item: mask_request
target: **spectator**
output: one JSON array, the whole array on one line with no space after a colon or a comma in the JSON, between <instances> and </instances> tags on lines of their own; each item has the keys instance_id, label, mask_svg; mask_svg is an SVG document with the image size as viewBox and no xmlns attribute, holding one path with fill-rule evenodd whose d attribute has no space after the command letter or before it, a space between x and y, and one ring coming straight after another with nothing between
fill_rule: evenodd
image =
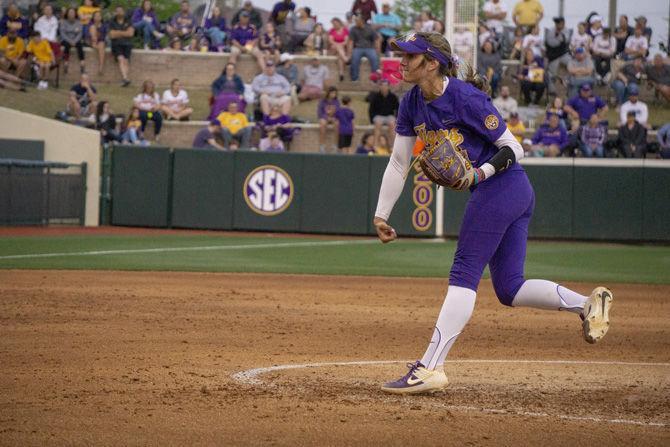
<instances>
[{"instance_id":1,"label":"spectator","mask_svg":"<svg viewBox=\"0 0 670 447\"><path fill-rule=\"evenodd\" d=\"M531 29L531 33L523 37L522 44L522 48L525 49L530 48L533 52L536 57L542 57L543 40L539 33L539 25L534 25Z\"/></svg>"},{"instance_id":2,"label":"spectator","mask_svg":"<svg viewBox=\"0 0 670 447\"><path fill-rule=\"evenodd\" d=\"M116 116L113 114L107 101L101 101L97 104L95 116L95 126L96 130L100 131L101 137L101 143L104 144L115 142L121 143L123 140L117 129L117 125Z\"/></svg>"},{"instance_id":3,"label":"spectator","mask_svg":"<svg viewBox=\"0 0 670 447\"><path fill-rule=\"evenodd\" d=\"M242 8L236 12L231 22L232 27L233 26L239 23L241 14L244 12L248 13L249 17L249 23L253 25L258 30L262 29L263 25L261 14L259 10L255 8L250 0L246 0L244 3Z\"/></svg>"},{"instance_id":4,"label":"spectator","mask_svg":"<svg viewBox=\"0 0 670 447\"><path fill-rule=\"evenodd\" d=\"M172 51L185 51L185 49L183 46L182 41L179 37L175 36L176 37L171 38L168 44L168 49Z\"/></svg>"},{"instance_id":5,"label":"spectator","mask_svg":"<svg viewBox=\"0 0 670 447\"><path fill-rule=\"evenodd\" d=\"M282 42L278 34L275 29L275 25L271 22L267 22L265 25L265 29L259 41L259 48L264 54L266 60L272 60L276 63L278 63L281 54Z\"/></svg>"},{"instance_id":6,"label":"spectator","mask_svg":"<svg viewBox=\"0 0 670 447\"><path fill-rule=\"evenodd\" d=\"M304 42L306 39L312 32L315 26L315 21L309 14L306 8L298 8L292 18L292 29L291 36L288 42L287 48L289 52L294 53L299 51L303 48Z\"/></svg>"},{"instance_id":7,"label":"spectator","mask_svg":"<svg viewBox=\"0 0 670 447\"><path fill-rule=\"evenodd\" d=\"M666 101L670 101L670 64L665 63L661 54L655 54L652 65L648 66L646 70L647 78L650 85L654 87L657 93L661 95Z\"/></svg>"},{"instance_id":8,"label":"spectator","mask_svg":"<svg viewBox=\"0 0 670 447\"><path fill-rule=\"evenodd\" d=\"M645 58L648 52L649 44L648 40L643 34L643 29L638 23L634 30L634 34L628 37L625 44L624 53L624 59L629 60L639 57Z\"/></svg>"},{"instance_id":9,"label":"spectator","mask_svg":"<svg viewBox=\"0 0 670 447\"><path fill-rule=\"evenodd\" d=\"M355 153L361 155L374 155L375 153L374 141L374 137L371 133L367 132L362 136L361 143L356 149Z\"/></svg>"},{"instance_id":10,"label":"spectator","mask_svg":"<svg viewBox=\"0 0 670 447\"><path fill-rule=\"evenodd\" d=\"M575 50L575 56L568 64L568 71L569 75L568 82L568 96L570 97L574 96L582 85L587 84L593 85L594 81L593 72L594 74L594 68L593 63L585 48L579 47Z\"/></svg>"},{"instance_id":11,"label":"spectator","mask_svg":"<svg viewBox=\"0 0 670 447\"><path fill-rule=\"evenodd\" d=\"M221 113L217 118L221 125L221 131L223 138L225 147L232 151L231 142L238 139L240 149L250 149L251 134L253 127L249 123L245 114L239 111L236 102L231 102L228 106L228 110Z\"/></svg>"},{"instance_id":12,"label":"spectator","mask_svg":"<svg viewBox=\"0 0 670 447\"><path fill-rule=\"evenodd\" d=\"M297 105L299 101L298 98L298 89L300 88L299 81L299 74L297 65L294 62L294 56L288 53L282 53L280 56L280 62L277 68L277 73L285 77L289 83L290 87L290 94L293 104Z\"/></svg>"},{"instance_id":13,"label":"spectator","mask_svg":"<svg viewBox=\"0 0 670 447\"><path fill-rule=\"evenodd\" d=\"M375 155L385 156L389 156L391 154L392 150L388 139L385 135L381 135L375 147Z\"/></svg>"},{"instance_id":14,"label":"spectator","mask_svg":"<svg viewBox=\"0 0 670 447\"><path fill-rule=\"evenodd\" d=\"M605 119L608 108L605 102L598 96L594 95L591 85L587 83L581 86L578 95L576 95L569 100L564 108L571 119L578 119L581 124L588 122L593 114L602 119Z\"/></svg>"},{"instance_id":15,"label":"spectator","mask_svg":"<svg viewBox=\"0 0 670 447\"><path fill-rule=\"evenodd\" d=\"M104 70L105 52L107 33L107 26L103 21L101 11L96 11L93 15L91 23L89 25L89 37L88 41L90 46L98 53L98 75L102 75Z\"/></svg>"},{"instance_id":16,"label":"spectator","mask_svg":"<svg viewBox=\"0 0 670 447\"><path fill-rule=\"evenodd\" d=\"M518 112L515 111L510 113L507 122L507 127L520 144L522 143L525 135L526 130L525 126L521 120L520 120Z\"/></svg>"},{"instance_id":17,"label":"spectator","mask_svg":"<svg viewBox=\"0 0 670 447\"><path fill-rule=\"evenodd\" d=\"M614 34L617 44L617 56L624 54L625 45L628 38L634 33L634 29L629 24L627 15L620 15L618 25L615 29Z\"/></svg>"},{"instance_id":18,"label":"spectator","mask_svg":"<svg viewBox=\"0 0 670 447\"><path fill-rule=\"evenodd\" d=\"M663 159L670 159L670 123L667 123L658 130L657 137L660 148L660 154Z\"/></svg>"},{"instance_id":19,"label":"spectator","mask_svg":"<svg viewBox=\"0 0 670 447\"><path fill-rule=\"evenodd\" d=\"M512 17L515 25L525 27L528 31L532 27L539 24L543 16L543 8L541 3L536 0L521 0L516 3L514 8Z\"/></svg>"},{"instance_id":20,"label":"spectator","mask_svg":"<svg viewBox=\"0 0 670 447\"><path fill-rule=\"evenodd\" d=\"M310 64L304 65L303 70L302 87L298 96L300 101L306 101L316 99L318 99L323 96L324 92L330 81L330 73L327 67L321 64L318 58L315 57L311 59Z\"/></svg>"},{"instance_id":21,"label":"spectator","mask_svg":"<svg viewBox=\"0 0 670 447\"><path fill-rule=\"evenodd\" d=\"M609 83L611 66L611 59L616 55L616 40L611 34L609 28L603 28L601 34L597 35L593 40L591 48L597 78L599 82L605 83Z\"/></svg>"},{"instance_id":22,"label":"spectator","mask_svg":"<svg viewBox=\"0 0 670 447\"><path fill-rule=\"evenodd\" d=\"M532 139L531 156L542 157L555 157L559 155L568 143L568 138L566 129L559 124L559 116L554 113L547 113L546 121L538 128Z\"/></svg>"},{"instance_id":23,"label":"spectator","mask_svg":"<svg viewBox=\"0 0 670 447\"><path fill-rule=\"evenodd\" d=\"M291 142L296 132L301 130L291 125L291 120L290 116L281 113L281 108L277 105L272 105L269 115L263 115L263 119L260 125L262 133L262 138L267 138L269 133L273 132L277 134L286 145Z\"/></svg>"},{"instance_id":24,"label":"spectator","mask_svg":"<svg viewBox=\"0 0 670 447\"><path fill-rule=\"evenodd\" d=\"M502 69L501 56L499 52L495 51L493 43L491 40L487 40L482 47L477 59L477 70L480 76L484 77L488 80L491 87L492 97L495 98L497 94L498 84L502 76Z\"/></svg>"},{"instance_id":25,"label":"spectator","mask_svg":"<svg viewBox=\"0 0 670 447\"><path fill-rule=\"evenodd\" d=\"M217 51L222 52L225 45L227 27L225 18L222 14L219 6L215 5L212 9L212 12L210 17L206 19L204 26L204 31L211 43L212 47L216 48Z\"/></svg>"},{"instance_id":26,"label":"spectator","mask_svg":"<svg viewBox=\"0 0 670 447\"><path fill-rule=\"evenodd\" d=\"M376 4L374 0L355 0L352 6L351 13L354 15L358 15L362 16L364 23L368 23L371 19L373 13L377 14L377 9Z\"/></svg>"},{"instance_id":27,"label":"spectator","mask_svg":"<svg viewBox=\"0 0 670 447\"><path fill-rule=\"evenodd\" d=\"M49 70L55 63L54 53L48 41L41 38L40 32L33 31L30 35L30 40L26 49L26 52L32 55L32 59L35 64L38 80L37 89L42 90L49 88L47 80Z\"/></svg>"},{"instance_id":28,"label":"spectator","mask_svg":"<svg viewBox=\"0 0 670 447\"><path fill-rule=\"evenodd\" d=\"M644 74L643 58L637 57L632 62L625 65L620 69L612 83L612 88L615 92L617 104L620 105L626 101L630 93L630 89L634 88L637 89L641 81Z\"/></svg>"},{"instance_id":29,"label":"spectator","mask_svg":"<svg viewBox=\"0 0 670 447\"><path fill-rule=\"evenodd\" d=\"M221 112L228 109L229 102L238 102L238 110L244 111L246 108L246 102L244 98L244 93L245 87L243 81L236 73L234 64L227 63L221 75L212 83L211 87L213 102L209 118L214 119Z\"/></svg>"},{"instance_id":30,"label":"spectator","mask_svg":"<svg viewBox=\"0 0 670 447\"><path fill-rule=\"evenodd\" d=\"M317 23L314 27L313 32L308 36L304 42L304 45L307 51L306 52L307 55L314 56L327 55L327 50L329 41L328 36L325 31L321 23Z\"/></svg>"},{"instance_id":31,"label":"spectator","mask_svg":"<svg viewBox=\"0 0 670 447\"><path fill-rule=\"evenodd\" d=\"M132 48L132 38L135 31L131 24L127 19L123 7L117 6L115 10L115 15L109 26L109 35L111 42L111 51L115 60L117 60L122 77L122 86L126 87L131 84L128 78L129 65Z\"/></svg>"},{"instance_id":32,"label":"spectator","mask_svg":"<svg viewBox=\"0 0 670 447\"><path fill-rule=\"evenodd\" d=\"M583 156L589 158L595 156L599 158L604 158L604 144L607 134L606 128L603 127L599 122L597 114L594 114L590 116L587 124L582 126L580 133L581 144L580 148Z\"/></svg>"},{"instance_id":33,"label":"spectator","mask_svg":"<svg viewBox=\"0 0 670 447\"><path fill-rule=\"evenodd\" d=\"M91 84L89 74L81 73L79 82L71 87L67 107L68 113L76 119L80 119L82 116L86 117L90 115L96 106L96 98L97 90Z\"/></svg>"},{"instance_id":34,"label":"spectator","mask_svg":"<svg viewBox=\"0 0 670 447\"><path fill-rule=\"evenodd\" d=\"M54 16L53 10L53 6L49 4L46 4L43 9L43 15L38 18L34 25L34 30L40 33L43 39L48 41L52 48L55 58L59 57L61 53L61 48L58 37L58 29L59 23L58 18Z\"/></svg>"},{"instance_id":35,"label":"spectator","mask_svg":"<svg viewBox=\"0 0 670 447\"><path fill-rule=\"evenodd\" d=\"M234 27L231 32L231 55L229 61L235 65L240 54L250 54L255 57L258 65L263 69L265 65L263 52L257 46L258 34L256 27L249 22L250 16L248 12L242 11L239 18L239 22Z\"/></svg>"},{"instance_id":36,"label":"spectator","mask_svg":"<svg viewBox=\"0 0 670 447\"><path fill-rule=\"evenodd\" d=\"M636 120L636 112L632 110L627 112L625 120L618 130L618 143L619 149L624 158L645 158L647 142L647 131L645 127Z\"/></svg>"},{"instance_id":37,"label":"spectator","mask_svg":"<svg viewBox=\"0 0 670 447\"><path fill-rule=\"evenodd\" d=\"M421 32L428 32L426 33L434 32L435 21L430 11L424 8L420 14L421 28Z\"/></svg>"},{"instance_id":38,"label":"spectator","mask_svg":"<svg viewBox=\"0 0 670 447\"><path fill-rule=\"evenodd\" d=\"M122 142L144 146L150 145L144 138L142 127L141 112L138 107L132 107L124 126L124 131L122 135Z\"/></svg>"},{"instance_id":39,"label":"spectator","mask_svg":"<svg viewBox=\"0 0 670 447\"><path fill-rule=\"evenodd\" d=\"M338 18L333 18L331 21L332 27L329 33L330 52L337 56L338 68L338 73L340 82L344 81L344 66L349 62L350 58L347 47L349 32L348 28L344 27L343 22Z\"/></svg>"},{"instance_id":40,"label":"spectator","mask_svg":"<svg viewBox=\"0 0 670 447\"><path fill-rule=\"evenodd\" d=\"M158 143L163 119L161 108L160 97L155 91L155 87L153 82L149 80L145 80L142 87L142 92L134 98L134 106L139 109L139 118L141 122L141 132L144 134L147 122L151 119L154 123L154 140Z\"/></svg>"},{"instance_id":41,"label":"spectator","mask_svg":"<svg viewBox=\"0 0 670 447\"><path fill-rule=\"evenodd\" d=\"M380 42L379 36L370 25L365 22L363 16L357 15L355 21L355 25L350 30L348 40L348 53L351 54L351 81L358 81L360 68L360 62L363 57L367 58L371 66L371 73L377 72L379 65L379 59L378 55ZM373 0L366 1L373 3Z\"/></svg>"},{"instance_id":42,"label":"spectator","mask_svg":"<svg viewBox=\"0 0 670 447\"><path fill-rule=\"evenodd\" d=\"M456 54L463 55L463 59L468 63L471 63L473 49L475 45L475 38L473 33L468 26L455 26L455 31L453 35L452 49Z\"/></svg>"},{"instance_id":43,"label":"spectator","mask_svg":"<svg viewBox=\"0 0 670 447\"><path fill-rule=\"evenodd\" d=\"M295 3L290 0L282 0L275 4L271 12L270 19L274 24L279 35L283 43L289 43L289 35L286 27L289 14L295 10Z\"/></svg>"},{"instance_id":44,"label":"spectator","mask_svg":"<svg viewBox=\"0 0 670 447\"><path fill-rule=\"evenodd\" d=\"M390 4L386 2L382 4L382 13L374 15L372 23L373 28L378 32L381 38L381 50L382 54L390 55L391 53L390 48L388 48L388 40L396 37L401 30L402 26L401 20L397 14L391 12Z\"/></svg>"},{"instance_id":45,"label":"spectator","mask_svg":"<svg viewBox=\"0 0 670 447\"><path fill-rule=\"evenodd\" d=\"M194 110L189 106L189 98L187 93L181 86L179 79L173 79L170 85L170 89L165 90L162 96L161 105L161 110L164 114L167 120L188 121Z\"/></svg>"},{"instance_id":46,"label":"spectator","mask_svg":"<svg viewBox=\"0 0 670 447\"><path fill-rule=\"evenodd\" d=\"M647 42L650 44L651 42L652 30L651 28L647 26L647 20L645 16L639 16L635 18L635 22L636 26L640 26L642 30L642 34L647 38Z\"/></svg>"},{"instance_id":47,"label":"spectator","mask_svg":"<svg viewBox=\"0 0 670 447\"><path fill-rule=\"evenodd\" d=\"M135 9L132 16L131 21L133 27L140 35L142 37L145 50L159 47L159 40L165 35L160 32L160 25L157 16L150 0L143 0L140 7Z\"/></svg>"},{"instance_id":48,"label":"spectator","mask_svg":"<svg viewBox=\"0 0 670 447\"><path fill-rule=\"evenodd\" d=\"M82 26L84 38L87 39L88 37L88 28L92 20L93 14L96 12L101 12L101 7L94 4L93 0L82 0L82 4L77 9L77 14Z\"/></svg>"},{"instance_id":49,"label":"spectator","mask_svg":"<svg viewBox=\"0 0 670 447\"><path fill-rule=\"evenodd\" d=\"M27 66L27 60L25 57L26 45L24 41L21 37L18 37L15 30L10 31L4 36L0 38L0 70L10 73L13 71L16 77L20 78L23 74Z\"/></svg>"},{"instance_id":50,"label":"spectator","mask_svg":"<svg viewBox=\"0 0 670 447\"><path fill-rule=\"evenodd\" d=\"M261 109L264 114L269 114L271 106L275 104L280 106L283 114L289 115L291 106L290 85L287 79L283 76L275 72L275 66L273 61L267 61L264 72L258 75L253 79L252 88L255 94L259 97Z\"/></svg>"},{"instance_id":51,"label":"spectator","mask_svg":"<svg viewBox=\"0 0 670 447\"><path fill-rule=\"evenodd\" d=\"M559 118L559 123L563 128L567 129L567 125L568 117L567 113L565 111L564 100L559 96L555 96L547 107L547 113L552 113L556 114Z\"/></svg>"},{"instance_id":52,"label":"spectator","mask_svg":"<svg viewBox=\"0 0 670 447\"><path fill-rule=\"evenodd\" d=\"M627 115L632 112L635 116L635 120L644 127L648 127L648 108L646 104L638 99L639 91L637 85L633 88L629 89L629 99L621 105L619 113L620 113L620 120L619 125L623 125L627 119Z\"/></svg>"},{"instance_id":53,"label":"spectator","mask_svg":"<svg viewBox=\"0 0 670 447\"><path fill-rule=\"evenodd\" d=\"M589 18L589 22L588 32L592 39L593 40L603 32L602 19L601 15L595 14Z\"/></svg>"},{"instance_id":54,"label":"spectator","mask_svg":"<svg viewBox=\"0 0 670 447\"><path fill-rule=\"evenodd\" d=\"M29 24L29 28L34 30L34 26L39 18L43 13L44 7L48 4L48 0L38 0L38 2L28 5L28 12L27 17Z\"/></svg>"},{"instance_id":55,"label":"spectator","mask_svg":"<svg viewBox=\"0 0 670 447\"><path fill-rule=\"evenodd\" d=\"M386 125L389 132L394 134L395 130L396 117L399 109L399 99L394 93L390 91L390 86L388 80L382 79L379 84L379 92L370 92L365 100L369 103L369 118L371 123L374 124L374 131L375 145L379 140L379 138L382 133L382 126Z\"/></svg>"},{"instance_id":56,"label":"spectator","mask_svg":"<svg viewBox=\"0 0 670 447\"><path fill-rule=\"evenodd\" d=\"M578 31L572 35L570 43L570 49L574 52L579 48L590 49L592 41L592 37L587 33L586 29L586 25L583 21L578 24Z\"/></svg>"},{"instance_id":57,"label":"spectator","mask_svg":"<svg viewBox=\"0 0 670 447\"><path fill-rule=\"evenodd\" d=\"M338 152L347 153L351 153L352 147L352 141L354 126L355 112L350 108L351 98L345 95L342 99L342 104L335 113L335 117L337 121L338 137L338 144L337 146Z\"/></svg>"},{"instance_id":58,"label":"spectator","mask_svg":"<svg viewBox=\"0 0 670 447\"><path fill-rule=\"evenodd\" d=\"M77 16L77 11L71 7L66 10L64 18L61 20L59 29L61 41L63 47L64 61L64 72L67 73L69 64L70 50L73 46L76 48L79 60L81 73L85 72L85 57L83 49L83 32L82 25Z\"/></svg>"},{"instance_id":59,"label":"spectator","mask_svg":"<svg viewBox=\"0 0 670 447\"><path fill-rule=\"evenodd\" d=\"M514 35L512 44L512 48L510 52L510 59L520 59L522 55L522 45L524 36L524 32L522 27L517 27L514 31Z\"/></svg>"},{"instance_id":60,"label":"spectator","mask_svg":"<svg viewBox=\"0 0 670 447\"><path fill-rule=\"evenodd\" d=\"M4 16L0 20L0 36L5 36L10 31L15 31L17 37L20 37L25 40L29 38L30 29L28 19L21 15L19 8L12 2L8 7Z\"/></svg>"},{"instance_id":61,"label":"spectator","mask_svg":"<svg viewBox=\"0 0 670 447\"><path fill-rule=\"evenodd\" d=\"M478 31L478 49L482 49L481 48L487 40L492 42L495 48L499 46L499 42L497 41L495 33L489 30L485 23L481 22L480 21ZM522 42L523 45L523 39Z\"/></svg>"},{"instance_id":62,"label":"spectator","mask_svg":"<svg viewBox=\"0 0 670 447\"><path fill-rule=\"evenodd\" d=\"M545 87L544 60L540 57L535 56L531 49L527 48L524 52L524 58L519 68L519 71L516 77L520 82L520 86L524 99L525 104L538 104L544 93ZM535 93L534 98L531 98L531 93Z\"/></svg>"},{"instance_id":63,"label":"spectator","mask_svg":"<svg viewBox=\"0 0 670 447\"><path fill-rule=\"evenodd\" d=\"M508 12L506 6L499 0L488 0L484 3L483 10L483 14L485 19L485 23L488 29L496 33L496 35L501 36L504 31L504 26L507 13Z\"/></svg>"},{"instance_id":64,"label":"spectator","mask_svg":"<svg viewBox=\"0 0 670 447\"><path fill-rule=\"evenodd\" d=\"M259 146L259 150L263 152L284 152L285 148L284 144L278 134L274 132L270 132L266 138L261 139Z\"/></svg>"},{"instance_id":65,"label":"spectator","mask_svg":"<svg viewBox=\"0 0 670 447\"><path fill-rule=\"evenodd\" d=\"M570 45L571 35L570 31L565 28L565 19L562 17L554 17L553 20L555 25L553 29L549 29L545 30L545 39L544 39L546 54L548 60L547 73L548 88L549 94L556 95L556 89L554 82L557 78L559 69L561 65L567 69L567 65L571 59L570 54Z\"/></svg>"},{"instance_id":66,"label":"spectator","mask_svg":"<svg viewBox=\"0 0 670 447\"><path fill-rule=\"evenodd\" d=\"M518 109L518 104L516 100L510 96L509 86L503 85L501 88L499 96L493 100L493 104L504 119L507 121L512 113L516 113Z\"/></svg>"},{"instance_id":67,"label":"spectator","mask_svg":"<svg viewBox=\"0 0 670 447\"><path fill-rule=\"evenodd\" d=\"M320 131L319 134L319 144L320 152L324 153L326 148L325 146L326 142L326 133L328 125L333 125L337 124L336 113L340 107L340 103L338 99L338 91L336 87L332 86L328 88L328 89L324 97L319 101L317 109L317 116L319 120Z\"/></svg>"},{"instance_id":68,"label":"spectator","mask_svg":"<svg viewBox=\"0 0 670 447\"><path fill-rule=\"evenodd\" d=\"M192 144L193 148L226 150L226 148L217 141L217 138L221 137L221 123L216 119L214 119L209 121L208 125L198 131L195 136Z\"/></svg>"},{"instance_id":69,"label":"spectator","mask_svg":"<svg viewBox=\"0 0 670 447\"><path fill-rule=\"evenodd\" d=\"M172 17L166 28L171 40L178 38L182 41L182 47L186 47L188 42L193 36L196 24L195 19L191 11L189 0L182 0L180 4L180 11Z\"/></svg>"}]
</instances>

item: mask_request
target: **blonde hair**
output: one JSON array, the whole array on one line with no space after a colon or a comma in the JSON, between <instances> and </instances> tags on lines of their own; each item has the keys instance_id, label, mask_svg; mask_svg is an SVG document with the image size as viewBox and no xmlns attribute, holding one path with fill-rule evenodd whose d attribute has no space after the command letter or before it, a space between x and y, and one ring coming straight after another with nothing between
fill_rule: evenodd
<instances>
[{"instance_id":1,"label":"blonde hair","mask_svg":"<svg viewBox=\"0 0 670 447\"><path fill-rule=\"evenodd\" d=\"M414 35L422 38L426 41L434 48L439 51L453 62L447 68L443 65L439 65L439 75L458 78L472 85L485 93L490 94L490 87L487 79L479 75L470 64L462 60L456 61L449 43L443 35L435 32L419 32ZM423 54L425 59L431 61L436 59L427 54Z\"/></svg>"}]
</instances>

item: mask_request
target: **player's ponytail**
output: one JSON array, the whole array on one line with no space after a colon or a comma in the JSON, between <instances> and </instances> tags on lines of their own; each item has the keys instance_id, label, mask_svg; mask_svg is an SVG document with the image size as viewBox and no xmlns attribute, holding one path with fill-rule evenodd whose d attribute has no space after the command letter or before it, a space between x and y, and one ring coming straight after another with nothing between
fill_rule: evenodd
<instances>
[{"instance_id":1,"label":"player's ponytail","mask_svg":"<svg viewBox=\"0 0 670 447\"><path fill-rule=\"evenodd\" d=\"M448 67L440 64L439 72L441 76L456 77L472 85L476 88L490 95L490 87L487 79L479 75L469 63L457 58L452 52L450 44L445 37L441 34L433 32L420 32L415 34L423 39L453 62ZM430 55L424 54L424 58L432 59Z\"/></svg>"}]
</instances>

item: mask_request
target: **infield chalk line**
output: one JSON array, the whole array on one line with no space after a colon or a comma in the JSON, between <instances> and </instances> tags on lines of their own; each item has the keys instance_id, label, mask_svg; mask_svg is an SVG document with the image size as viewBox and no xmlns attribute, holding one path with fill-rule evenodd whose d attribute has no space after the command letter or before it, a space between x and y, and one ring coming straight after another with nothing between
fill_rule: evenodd
<instances>
[{"instance_id":1,"label":"infield chalk line","mask_svg":"<svg viewBox=\"0 0 670 447\"><path fill-rule=\"evenodd\" d=\"M13 255L0 256L0 260L26 259L39 258L64 257L83 256L97 256L126 254L157 253L197 251L238 250L255 249L309 247L328 246L338 246L380 243L375 239L373 240L356 240L334 241L297 242L289 243L264 243L258 244L199 246L191 247L172 247L137 249L115 250L75 252L44 253Z\"/></svg>"},{"instance_id":2,"label":"infield chalk line","mask_svg":"<svg viewBox=\"0 0 670 447\"><path fill-rule=\"evenodd\" d=\"M516 415L532 417L552 417L564 420L633 425L657 427L665 427L669 425L664 422L648 422L623 419L610 419L595 417L566 415L560 414L555 415L541 412L532 412L476 407L471 406L441 405L437 402L434 403L444 409L455 411L488 413L486 414ZM335 366L358 366L408 363L410 361L391 360L329 362L296 364L288 364L249 369L232 374L232 379L240 383L250 385L261 385L265 384L258 377L265 374L277 371ZM445 363L506 363L529 364L578 365L636 366L670 367L670 363L654 362L593 361L565 360L509 360L499 359L495 360L475 359L466 359L462 360L449 360Z\"/></svg>"}]
</instances>

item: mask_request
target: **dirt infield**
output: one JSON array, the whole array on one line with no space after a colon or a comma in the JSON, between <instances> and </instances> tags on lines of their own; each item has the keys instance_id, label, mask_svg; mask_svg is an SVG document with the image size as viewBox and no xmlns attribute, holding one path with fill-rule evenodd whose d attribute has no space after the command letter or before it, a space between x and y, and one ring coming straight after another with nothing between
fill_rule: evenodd
<instances>
[{"instance_id":1,"label":"dirt infield","mask_svg":"<svg viewBox=\"0 0 670 447\"><path fill-rule=\"evenodd\" d=\"M341 445L390 444L401 445L570 445L597 442L609 445L669 445L670 432L670 286L610 285L615 294L612 331L600 345L587 345L580 336L578 317L572 314L505 308L497 303L488 280L482 283L474 316L451 353L446 369L452 384L446 393L408 398L383 395L378 390L379 383L405 372L403 363L295 367L302 364L367 361L411 360L422 354L448 283L442 280L236 274L27 271L0 271L0 445L88 444L213 445ZM248 370L284 364L288 370ZM567 284L585 293L594 285Z\"/></svg>"}]
</instances>

